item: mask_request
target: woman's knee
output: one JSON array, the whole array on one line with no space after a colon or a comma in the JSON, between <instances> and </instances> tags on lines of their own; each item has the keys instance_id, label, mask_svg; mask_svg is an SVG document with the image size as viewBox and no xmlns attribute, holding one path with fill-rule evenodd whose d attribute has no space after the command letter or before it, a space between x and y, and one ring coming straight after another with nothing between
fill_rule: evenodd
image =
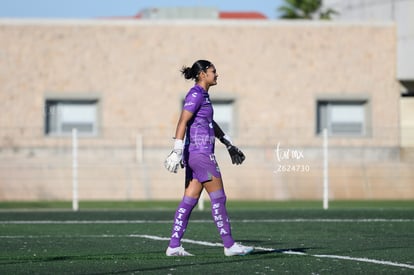
<instances>
[{"instance_id":1,"label":"woman's knee","mask_svg":"<svg viewBox=\"0 0 414 275\"><path fill-rule=\"evenodd\" d=\"M202 184L198 181L198 180L195 179L191 180L185 190L185 194L183 195L190 197L199 199L201 192L203 188Z\"/></svg>"},{"instance_id":2,"label":"woman's knee","mask_svg":"<svg viewBox=\"0 0 414 275\"><path fill-rule=\"evenodd\" d=\"M208 193L214 192L225 188L223 188L223 183L221 178L218 178L213 176L211 180L205 183L204 182L204 186Z\"/></svg>"}]
</instances>

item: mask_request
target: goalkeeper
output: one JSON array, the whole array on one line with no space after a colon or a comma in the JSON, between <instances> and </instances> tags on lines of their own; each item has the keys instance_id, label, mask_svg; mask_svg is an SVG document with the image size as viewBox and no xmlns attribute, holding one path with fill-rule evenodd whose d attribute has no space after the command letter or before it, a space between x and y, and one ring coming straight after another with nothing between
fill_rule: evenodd
<instances>
[{"instance_id":1,"label":"goalkeeper","mask_svg":"<svg viewBox=\"0 0 414 275\"><path fill-rule=\"evenodd\" d=\"M216 85L218 76L215 66L211 62L204 60L198 60L190 67L184 67L181 71L185 79L193 79L195 84L186 95L183 108L176 129L174 148L165 161L165 167L171 172L176 173L180 165L186 166L185 189L183 198L176 211L169 245L166 251L166 256L193 256L181 246L181 241L187 226L191 212L197 203L203 188L208 192L211 202L213 218L224 246L224 252L225 256L245 255L253 251L252 247L244 246L235 242L232 237L230 224L226 208L226 197L219 167L216 161L214 153L216 137L225 145L231 157L233 164L240 165L246 157L230 140L213 120L213 109L208 92L210 87Z\"/></svg>"}]
</instances>

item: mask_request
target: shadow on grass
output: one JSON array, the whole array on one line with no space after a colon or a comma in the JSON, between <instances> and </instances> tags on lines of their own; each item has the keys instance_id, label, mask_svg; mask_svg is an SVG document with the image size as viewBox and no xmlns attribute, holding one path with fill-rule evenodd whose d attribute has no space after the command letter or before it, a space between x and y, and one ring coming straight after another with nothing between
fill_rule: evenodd
<instances>
[{"instance_id":1,"label":"shadow on grass","mask_svg":"<svg viewBox=\"0 0 414 275\"><path fill-rule=\"evenodd\" d=\"M90 260L94 261L107 260L133 260L130 253L118 253L120 254L97 255L71 255L49 256L25 256L13 258L5 259L0 259L0 266L12 265L16 264L39 263L53 262L66 261L86 261Z\"/></svg>"},{"instance_id":2,"label":"shadow on grass","mask_svg":"<svg viewBox=\"0 0 414 275\"><path fill-rule=\"evenodd\" d=\"M153 267L133 269L125 270L113 271L105 273L96 273L97 274L118 274L140 272L154 272L166 270L174 270L175 268L179 268L195 266L208 266L217 264L230 263L238 263L252 261L257 261L261 255L277 254L279 255L288 252L306 253L307 250L314 249L312 248L304 248L303 247L299 248L277 249L266 251L255 251L245 256L240 256L226 257L222 260L202 262L197 262L193 261L190 263L184 263L169 265L161 265L157 267ZM184 257L187 259L197 259L197 256L195 257ZM86 275L96 275L93 273L89 273ZM171 257L171 259L176 259L179 257Z\"/></svg>"},{"instance_id":3,"label":"shadow on grass","mask_svg":"<svg viewBox=\"0 0 414 275\"><path fill-rule=\"evenodd\" d=\"M306 254L306 251L310 249L315 249L313 248L305 248L301 247L303 248L299 248L281 249L266 250L258 251L254 251L250 254L253 255L261 255L277 253L282 254L288 254L289 252L293 254L296 253L302 253Z\"/></svg>"},{"instance_id":4,"label":"shadow on grass","mask_svg":"<svg viewBox=\"0 0 414 275\"><path fill-rule=\"evenodd\" d=\"M208 261L209 257L183 257L187 260L191 260L190 264L183 262L169 265L161 263L158 267L136 268L125 268L121 270L110 270L102 272L75 271L79 274L91 275L100 274L119 274L139 272L162 272L168 270L173 270L177 268L182 268L196 266L203 266L219 264L228 264L255 261L261 258L258 256L274 254L277 255L286 254L286 252L306 253L307 250L314 249L312 248L296 248L278 249L262 251L258 250L254 251L250 254L245 256L224 257L221 259L212 261ZM18 264L37 263L75 261L112 261L121 260L136 261L136 254L124 253L119 254L97 255L69 255L38 257L19 257L16 259L10 259L1 263L0 266L5 266ZM165 260L175 260L180 257L165 257ZM199 260L206 261L201 263Z\"/></svg>"}]
</instances>

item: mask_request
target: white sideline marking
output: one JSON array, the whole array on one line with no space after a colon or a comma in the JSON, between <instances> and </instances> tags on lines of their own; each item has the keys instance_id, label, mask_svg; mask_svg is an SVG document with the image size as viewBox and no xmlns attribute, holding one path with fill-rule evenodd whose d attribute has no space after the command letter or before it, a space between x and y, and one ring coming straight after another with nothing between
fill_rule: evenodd
<instances>
[{"instance_id":1,"label":"white sideline marking","mask_svg":"<svg viewBox=\"0 0 414 275\"><path fill-rule=\"evenodd\" d=\"M380 218L368 219L318 219L310 219L298 218L296 219L266 219L248 220L250 219L239 220L239 222L246 223L250 223L261 222L265 223L292 222L296 222L300 223L305 222L327 222L325 223L334 222L336 223L341 222L368 222L366 223L373 222L414 222L414 219L384 219Z\"/></svg>"},{"instance_id":2,"label":"white sideline marking","mask_svg":"<svg viewBox=\"0 0 414 275\"><path fill-rule=\"evenodd\" d=\"M219 247L223 247L224 246L220 243L214 243L202 241L199 241L188 239L183 238L181 241L187 243L197 244L207 246ZM161 237L149 235L142 235L136 234L127 235L130 237L145 238L155 240L169 241L171 239L168 237Z\"/></svg>"},{"instance_id":3,"label":"white sideline marking","mask_svg":"<svg viewBox=\"0 0 414 275\"><path fill-rule=\"evenodd\" d=\"M400 267L405 268L414 269L414 265L399 263L388 261L378 260L366 258L361 258L345 256L333 255L322 255L314 254L316 255L308 254L303 252L291 251L281 251L280 253L292 255L297 255L310 256L320 258L329 258L347 260L363 262L378 264L385 265ZM222 247L223 245L219 243L213 243L209 242L192 240L188 239L182 239L182 242L190 243L195 244L207 246L217 246ZM146 238L148 239L168 241L170 238L161 237L148 235L128 235L132 237ZM277 251L276 249L270 248L258 247L254 247L255 250L270 251Z\"/></svg>"},{"instance_id":4,"label":"white sideline marking","mask_svg":"<svg viewBox=\"0 0 414 275\"><path fill-rule=\"evenodd\" d=\"M363 258L358 258L346 256L330 255L312 255L310 256L321 258L332 258L337 259L350 260L364 262L378 264L394 266L412 269L414 269L414 265L405 264L388 261L377 260L373 259Z\"/></svg>"},{"instance_id":5,"label":"white sideline marking","mask_svg":"<svg viewBox=\"0 0 414 275\"><path fill-rule=\"evenodd\" d=\"M127 237L134 238L142 238L160 241L168 241L171 239L168 237L162 237L150 235L133 234L127 235L113 235L106 234L102 235L85 235L73 236L67 235L63 236L43 235L35 236L37 235L16 235L14 236L0 235L0 239L7 239L30 238L63 238L61 237L68 238L123 238ZM329 258L362 262L392 266L411 269L414 269L414 265L400 263L388 261L378 260L366 258L362 258L345 256L335 255L327 255L309 254L302 252L288 250L286 251L280 251L279 253L291 255L295 255L308 256L320 258ZM204 246L217 247L223 247L222 243L217 243L187 239L182 239L182 242L195 244ZM270 251L279 251L273 248L258 247L254 247L255 250Z\"/></svg>"},{"instance_id":6,"label":"white sideline marking","mask_svg":"<svg viewBox=\"0 0 414 275\"><path fill-rule=\"evenodd\" d=\"M0 221L0 224L164 224L168 224L172 223L172 220L30 220L7 220L3 221ZM254 223L258 222L267 223L290 223L288 222L297 223L315 222L330 223L330 222L337 223L360 222L366 223L375 222L414 222L414 219L383 219L379 218L369 219L304 219L301 218L297 219L262 219L252 220L248 219L238 220L231 220L232 223ZM212 223L212 220L192 220L191 223Z\"/></svg>"}]
</instances>

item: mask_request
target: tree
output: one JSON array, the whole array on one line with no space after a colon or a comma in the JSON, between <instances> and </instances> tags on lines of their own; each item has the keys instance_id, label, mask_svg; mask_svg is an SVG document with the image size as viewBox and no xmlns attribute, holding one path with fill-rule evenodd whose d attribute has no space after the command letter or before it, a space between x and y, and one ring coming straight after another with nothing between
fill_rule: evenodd
<instances>
[{"instance_id":1,"label":"tree","mask_svg":"<svg viewBox=\"0 0 414 275\"><path fill-rule=\"evenodd\" d=\"M330 20L332 15L339 13L332 9L322 10L322 0L285 0L285 4L278 8L278 11L283 14L279 18L288 19L312 19L317 18L321 19Z\"/></svg>"}]
</instances>

